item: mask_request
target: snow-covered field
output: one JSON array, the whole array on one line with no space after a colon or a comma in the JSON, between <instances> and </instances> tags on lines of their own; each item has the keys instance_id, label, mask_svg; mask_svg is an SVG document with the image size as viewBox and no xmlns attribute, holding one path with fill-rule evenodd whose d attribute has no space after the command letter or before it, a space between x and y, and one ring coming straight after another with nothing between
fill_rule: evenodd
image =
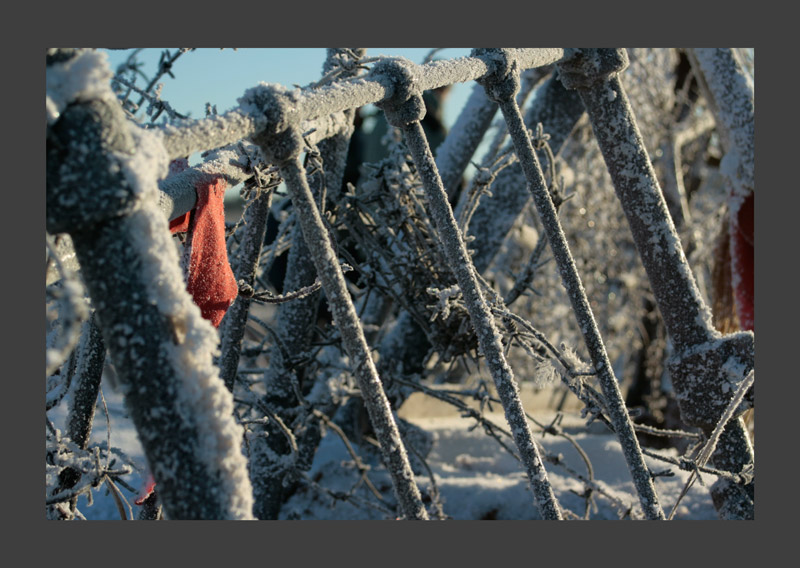
<instances>
[{"instance_id":1,"label":"snow-covered field","mask_svg":"<svg viewBox=\"0 0 800 568\"><path fill-rule=\"evenodd\" d=\"M523 468L517 460L470 418L463 417L451 406L417 392L399 411L400 417L432 434L433 444L426 459L430 472L417 465L417 480L432 518L436 516L438 503L445 518L469 520L526 520L539 518ZM360 476L356 463L339 436L329 430L320 446L307 483L283 506L282 519L322 520L393 519L393 498L389 477L373 453L356 448L371 468L367 474L369 482L382 495L379 500ZM619 519L623 510L632 507L635 518L640 508L617 440L599 423L588 425L576 412L566 412L560 425L584 451L590 460L596 488L589 513L590 519ZM562 456L564 467L546 463L549 478L562 507L580 518L586 514L586 499L580 496L586 487L573 474L589 478L587 466L571 443L562 437L542 434L541 429L532 423L534 435L547 453ZM144 470L145 462L134 428L126 418L121 398L105 383L104 396L109 411L110 434L101 403L96 416L92 442L102 442L110 435L110 445L124 451ZM706 477L706 487L696 482L681 501L674 519L717 519L707 488L714 479ZM658 472L670 468L674 476L658 476L655 483L665 512L669 515L690 474L668 464L646 458L652 470ZM90 520L120 519L117 507L105 487L94 490L92 506L82 496L78 508ZM535 394L523 387L522 398L526 411L542 424L549 424L556 414L548 408L554 396L546 392ZM506 426L498 404L483 415L501 428ZM123 488L135 516L140 508L133 503L136 496ZM133 487L141 487L142 476L135 472L129 479ZM63 414L57 411L50 416L58 423ZM429 498L437 492L439 496L433 503Z\"/></svg>"}]
</instances>

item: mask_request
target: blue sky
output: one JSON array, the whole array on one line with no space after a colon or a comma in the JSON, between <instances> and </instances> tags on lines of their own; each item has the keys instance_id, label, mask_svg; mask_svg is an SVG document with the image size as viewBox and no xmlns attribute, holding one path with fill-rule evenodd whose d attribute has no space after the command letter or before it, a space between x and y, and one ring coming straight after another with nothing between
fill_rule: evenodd
<instances>
[{"instance_id":1,"label":"blue sky","mask_svg":"<svg viewBox=\"0 0 800 568\"><path fill-rule=\"evenodd\" d=\"M262 81L282 84L288 87L295 85L305 86L318 80L321 76L326 53L325 48L248 48L234 49L200 48L178 58L173 68L175 79L165 75L160 81L164 84L161 97L170 103L177 112L190 113L193 118L203 118L206 102L216 105L219 113L233 108L244 91ZM445 123L451 126L472 90L472 83L456 85L448 98L445 108ZM432 48L369 48L366 56L385 55L405 57L416 63L421 63ZM143 70L148 76L152 76L157 68L162 49L148 48L140 52L139 60L145 63ZM109 50L109 60L114 71L134 50ZM454 58L469 55L470 48L448 48L436 53L439 58Z\"/></svg>"}]
</instances>

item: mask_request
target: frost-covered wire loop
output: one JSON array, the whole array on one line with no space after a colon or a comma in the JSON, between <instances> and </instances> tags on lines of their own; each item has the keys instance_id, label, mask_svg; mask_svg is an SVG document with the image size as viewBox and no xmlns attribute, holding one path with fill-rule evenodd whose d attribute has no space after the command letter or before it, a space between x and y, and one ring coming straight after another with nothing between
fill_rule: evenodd
<instances>
[{"instance_id":1,"label":"frost-covered wire loop","mask_svg":"<svg viewBox=\"0 0 800 568\"><path fill-rule=\"evenodd\" d=\"M295 126L299 121L296 102L293 93L280 85L262 83L257 86L247 90L240 100L240 105L255 114L263 116L265 122L261 123L257 132L250 137L260 147L266 155L267 160L277 166L290 162L299 155L304 146L303 140L299 130Z\"/></svg>"},{"instance_id":2,"label":"frost-covered wire loop","mask_svg":"<svg viewBox=\"0 0 800 568\"><path fill-rule=\"evenodd\" d=\"M559 76L565 88L572 89L587 88L596 83L607 79L625 70L629 64L629 59L625 49L570 49L564 59L557 64L559 68Z\"/></svg>"},{"instance_id":3,"label":"frost-covered wire loop","mask_svg":"<svg viewBox=\"0 0 800 568\"><path fill-rule=\"evenodd\" d=\"M511 49L503 48L479 48L472 50L471 55L485 60L493 72L476 81L485 87L488 98L495 102L507 100L514 97L520 88L519 66Z\"/></svg>"},{"instance_id":4,"label":"frost-covered wire loop","mask_svg":"<svg viewBox=\"0 0 800 568\"><path fill-rule=\"evenodd\" d=\"M370 75L381 81L391 85L391 96L376 105L385 112L387 120L392 126L401 127L420 120L426 115L426 109L418 83L418 71L416 65L404 58L387 58L380 61L373 66Z\"/></svg>"}]
</instances>

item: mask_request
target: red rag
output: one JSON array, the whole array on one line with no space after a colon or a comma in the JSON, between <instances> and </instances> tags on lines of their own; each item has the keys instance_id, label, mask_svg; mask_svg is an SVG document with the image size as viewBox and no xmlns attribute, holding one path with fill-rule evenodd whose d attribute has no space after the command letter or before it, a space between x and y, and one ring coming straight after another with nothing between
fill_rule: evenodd
<instances>
[{"instance_id":1,"label":"red rag","mask_svg":"<svg viewBox=\"0 0 800 568\"><path fill-rule=\"evenodd\" d=\"M731 238L731 251L733 282L738 315L742 330L754 330L754 192L751 192L745 199L730 224Z\"/></svg>"},{"instance_id":2,"label":"red rag","mask_svg":"<svg viewBox=\"0 0 800 568\"><path fill-rule=\"evenodd\" d=\"M202 316L218 327L224 315L238 293L238 287L228 261L225 239L224 194L227 187L226 181L220 177L208 183L197 184L197 202L194 209L170 221L169 226L171 233L190 232L190 262L187 289L201 310ZM170 162L169 175L180 173L189 167L188 158L180 158Z\"/></svg>"},{"instance_id":3,"label":"red rag","mask_svg":"<svg viewBox=\"0 0 800 568\"><path fill-rule=\"evenodd\" d=\"M238 294L238 286L228 261L225 237L224 194L228 184L223 178L217 178L210 182L197 185L197 207L184 216L177 218L170 223L172 233L188 230L190 234L190 260L187 289L200 309L203 317L211 322L214 327L218 327L224 315Z\"/></svg>"}]
</instances>

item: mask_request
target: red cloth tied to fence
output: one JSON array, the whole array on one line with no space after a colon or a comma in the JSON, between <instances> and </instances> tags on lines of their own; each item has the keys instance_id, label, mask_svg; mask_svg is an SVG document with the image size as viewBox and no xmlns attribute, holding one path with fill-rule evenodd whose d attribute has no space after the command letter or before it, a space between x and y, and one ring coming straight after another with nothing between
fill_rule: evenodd
<instances>
[{"instance_id":1,"label":"red cloth tied to fence","mask_svg":"<svg viewBox=\"0 0 800 568\"><path fill-rule=\"evenodd\" d=\"M754 330L754 192L751 192L744 200L740 207L731 216L730 228L731 246L732 276L737 311L741 328L745 330Z\"/></svg>"},{"instance_id":2,"label":"red cloth tied to fence","mask_svg":"<svg viewBox=\"0 0 800 568\"><path fill-rule=\"evenodd\" d=\"M238 294L238 286L228 261L225 237L224 195L228 183L220 177L206 183L199 183L196 188L197 194L197 203L195 209L170 222L170 230L174 233L188 231L189 237L188 244L191 248L187 289L200 309L203 317L211 322L214 327L218 327L224 315Z\"/></svg>"}]
</instances>

